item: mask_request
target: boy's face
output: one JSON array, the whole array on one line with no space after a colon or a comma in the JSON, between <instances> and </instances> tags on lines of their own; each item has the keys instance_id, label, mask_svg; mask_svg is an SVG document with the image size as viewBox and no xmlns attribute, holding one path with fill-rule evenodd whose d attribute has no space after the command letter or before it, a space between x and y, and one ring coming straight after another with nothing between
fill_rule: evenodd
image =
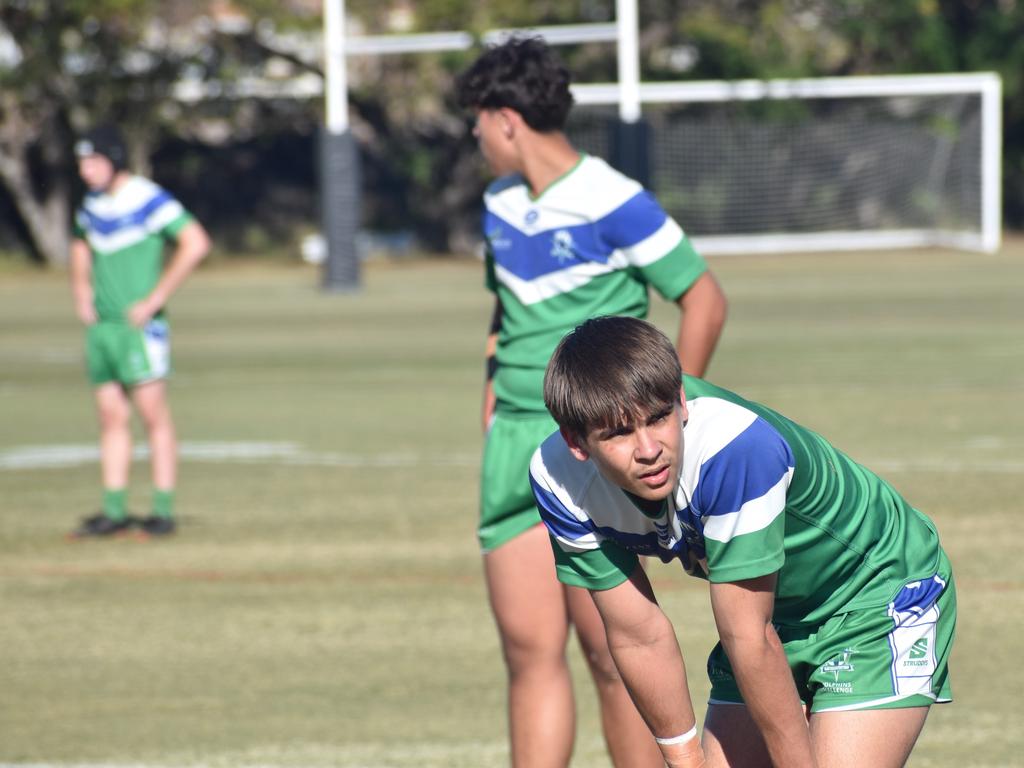
<instances>
[{"instance_id":1,"label":"boy's face","mask_svg":"<svg viewBox=\"0 0 1024 768\"><path fill-rule=\"evenodd\" d=\"M481 109L477 113L473 134L478 141L481 152L492 172L498 177L518 170L516 147L514 141L514 118L508 109Z\"/></svg>"},{"instance_id":2,"label":"boy's face","mask_svg":"<svg viewBox=\"0 0 1024 768\"><path fill-rule=\"evenodd\" d=\"M83 156L78 159L78 166L79 174L86 186L92 191L102 192L110 186L117 172L109 158L101 154L91 154Z\"/></svg>"},{"instance_id":3,"label":"boy's face","mask_svg":"<svg viewBox=\"0 0 1024 768\"><path fill-rule=\"evenodd\" d=\"M606 479L634 495L647 500L661 501L674 492L683 455L683 439L682 426L687 417L685 397L680 390L680 402L669 405L634 422L615 427L593 429L584 437L575 436L563 430L562 434L574 456L581 461L591 460Z\"/></svg>"}]
</instances>

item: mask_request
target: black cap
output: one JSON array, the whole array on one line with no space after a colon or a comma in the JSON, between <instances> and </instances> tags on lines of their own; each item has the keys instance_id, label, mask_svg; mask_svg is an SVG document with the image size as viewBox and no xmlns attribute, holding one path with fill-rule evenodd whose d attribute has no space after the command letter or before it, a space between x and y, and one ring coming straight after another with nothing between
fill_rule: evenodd
<instances>
[{"instance_id":1,"label":"black cap","mask_svg":"<svg viewBox=\"0 0 1024 768\"><path fill-rule=\"evenodd\" d=\"M111 125L102 125L87 131L76 143L74 149L76 156L80 158L95 154L103 155L109 159L116 170L122 170L127 168L127 150L120 132L117 128Z\"/></svg>"}]
</instances>

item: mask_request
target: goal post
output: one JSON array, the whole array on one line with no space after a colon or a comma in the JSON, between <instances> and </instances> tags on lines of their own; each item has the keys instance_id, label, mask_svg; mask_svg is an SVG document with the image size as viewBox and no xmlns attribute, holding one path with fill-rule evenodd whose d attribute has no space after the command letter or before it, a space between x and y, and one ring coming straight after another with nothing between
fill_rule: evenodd
<instances>
[{"instance_id":1,"label":"goal post","mask_svg":"<svg viewBox=\"0 0 1024 768\"><path fill-rule=\"evenodd\" d=\"M987 252L998 250L1001 236L1001 81L995 73L726 81L640 83L639 94L645 120L651 123L651 187L667 210L683 225L703 254L730 254L938 246ZM578 105L569 132L580 146L600 154L609 154L606 125L621 97L619 84L577 84L572 89Z\"/></svg>"}]
</instances>

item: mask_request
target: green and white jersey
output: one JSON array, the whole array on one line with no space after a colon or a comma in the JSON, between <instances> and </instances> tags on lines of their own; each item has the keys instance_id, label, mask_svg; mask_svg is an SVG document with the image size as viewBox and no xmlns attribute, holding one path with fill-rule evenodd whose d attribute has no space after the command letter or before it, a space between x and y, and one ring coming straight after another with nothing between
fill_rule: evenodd
<instances>
[{"instance_id":1,"label":"green and white jersey","mask_svg":"<svg viewBox=\"0 0 1024 768\"><path fill-rule=\"evenodd\" d=\"M155 183L141 176L132 176L113 193L88 193L76 214L73 235L88 242L92 255L92 271L96 310L100 320L123 322L125 309L149 294L162 274L164 245L171 241L192 218L177 200Z\"/></svg>"},{"instance_id":2,"label":"green and white jersey","mask_svg":"<svg viewBox=\"0 0 1024 768\"><path fill-rule=\"evenodd\" d=\"M731 582L778 573L774 621L783 626L816 626L836 614L859 608L886 605L909 580L932 577L937 571L942 553L933 523L907 503L889 484L839 451L820 436L773 411L699 379L684 376L689 418L683 428L683 455L677 487L660 512L648 516L618 487L604 479L592 462L574 459L558 432L544 441L531 462L531 480L542 518L553 539L559 580L591 589L607 589L622 583L637 565L637 554L656 556L666 562L678 558L689 573L716 582Z\"/></svg>"},{"instance_id":3,"label":"green and white jersey","mask_svg":"<svg viewBox=\"0 0 1024 768\"><path fill-rule=\"evenodd\" d=\"M679 225L667 215L648 191L600 159L584 154L578 164L536 199L522 175L513 175L496 180L486 192L483 226L487 245L487 284L502 302L503 314L497 349L498 370L493 381L500 410L544 412L542 386L544 370L555 347L563 336L588 318L604 315L646 316L649 284L668 300L677 300L707 268L702 258L695 252Z\"/></svg>"}]
</instances>

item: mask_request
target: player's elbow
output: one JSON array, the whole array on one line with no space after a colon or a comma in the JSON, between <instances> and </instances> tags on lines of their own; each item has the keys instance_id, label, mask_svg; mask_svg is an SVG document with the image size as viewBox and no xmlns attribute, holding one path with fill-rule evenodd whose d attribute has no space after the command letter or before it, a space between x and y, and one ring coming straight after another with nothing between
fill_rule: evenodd
<instances>
[{"instance_id":1,"label":"player's elbow","mask_svg":"<svg viewBox=\"0 0 1024 768\"><path fill-rule=\"evenodd\" d=\"M182 236L180 240L181 247L188 253L189 259L193 264L197 264L203 260L210 252L212 245L211 240L206 230L200 224L194 223L182 232Z\"/></svg>"}]
</instances>

